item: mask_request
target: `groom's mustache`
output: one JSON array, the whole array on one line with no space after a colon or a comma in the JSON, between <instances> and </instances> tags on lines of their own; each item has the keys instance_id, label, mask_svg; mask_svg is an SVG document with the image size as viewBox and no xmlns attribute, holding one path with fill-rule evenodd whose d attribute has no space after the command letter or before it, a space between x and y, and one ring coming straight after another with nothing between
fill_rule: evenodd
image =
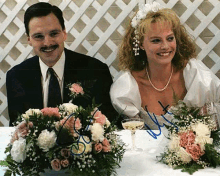
<instances>
[{"instance_id":1,"label":"groom's mustache","mask_svg":"<svg viewBox=\"0 0 220 176\"><path fill-rule=\"evenodd\" d=\"M40 50L44 52L46 52L54 50L59 47L58 43L57 45L52 45L48 47L47 46L45 47L41 47L41 49Z\"/></svg>"}]
</instances>

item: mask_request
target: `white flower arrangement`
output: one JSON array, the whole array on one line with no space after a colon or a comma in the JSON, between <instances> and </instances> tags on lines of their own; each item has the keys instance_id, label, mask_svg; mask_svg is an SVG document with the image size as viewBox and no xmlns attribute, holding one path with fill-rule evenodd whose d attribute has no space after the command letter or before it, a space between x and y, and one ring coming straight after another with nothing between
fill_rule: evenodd
<instances>
[{"instance_id":1,"label":"white flower arrangement","mask_svg":"<svg viewBox=\"0 0 220 176\"><path fill-rule=\"evenodd\" d=\"M220 136L217 129L217 125L212 117L212 114L201 114L203 108L191 107L186 106L185 102L179 101L175 107L171 107L169 110L173 115L173 126L167 126L169 133L169 138L170 140L166 151L162 155L160 161L174 168L179 168L183 171L187 172L191 174L198 170L209 166L211 167L215 167L220 164L220 154L219 150L220 144L219 145Z\"/></svg>"},{"instance_id":2,"label":"white flower arrangement","mask_svg":"<svg viewBox=\"0 0 220 176\"><path fill-rule=\"evenodd\" d=\"M89 175L93 176L100 175L110 175L114 174L116 169L121 161L125 151L123 141L118 142L119 138L114 132L116 126L110 123L107 117L97 108L99 106L94 103L85 108L81 106L77 106L71 103L65 103L55 108L48 107L40 110L38 109L30 109L18 117L16 129L12 136L11 140L5 150L7 156L4 162L0 162L0 165L7 167L5 175L33 175L37 176L46 171L49 170L57 171L58 176L61 169L65 175ZM80 86L78 91L83 90Z\"/></svg>"}]
</instances>

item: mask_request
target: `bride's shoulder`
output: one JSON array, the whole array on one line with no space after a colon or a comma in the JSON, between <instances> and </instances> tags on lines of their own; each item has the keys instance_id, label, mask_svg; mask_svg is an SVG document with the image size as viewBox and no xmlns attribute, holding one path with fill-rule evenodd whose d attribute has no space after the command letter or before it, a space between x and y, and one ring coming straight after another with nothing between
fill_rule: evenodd
<instances>
[{"instance_id":1,"label":"bride's shoulder","mask_svg":"<svg viewBox=\"0 0 220 176\"><path fill-rule=\"evenodd\" d=\"M116 110L121 113L122 112L126 115L130 117L132 117L136 115L138 113L141 106L141 100L139 91L138 86L136 81L132 75L131 72L127 71L123 72L121 72L120 76L115 80L111 87L110 92L110 97L113 105Z\"/></svg>"},{"instance_id":2,"label":"bride's shoulder","mask_svg":"<svg viewBox=\"0 0 220 176\"><path fill-rule=\"evenodd\" d=\"M129 99L129 96L132 99L138 99L140 98L138 85L135 79L130 71L123 71L125 72L121 72L120 76L114 81L111 87L110 91L110 95L112 99L122 98L123 97L127 99Z\"/></svg>"},{"instance_id":3,"label":"bride's shoulder","mask_svg":"<svg viewBox=\"0 0 220 176\"><path fill-rule=\"evenodd\" d=\"M116 88L117 92L119 88L121 90L123 87L123 90L127 88L129 89L132 86L136 84L136 82L130 71L125 71L121 72L119 76L115 79L111 87L111 91L115 90Z\"/></svg>"}]
</instances>

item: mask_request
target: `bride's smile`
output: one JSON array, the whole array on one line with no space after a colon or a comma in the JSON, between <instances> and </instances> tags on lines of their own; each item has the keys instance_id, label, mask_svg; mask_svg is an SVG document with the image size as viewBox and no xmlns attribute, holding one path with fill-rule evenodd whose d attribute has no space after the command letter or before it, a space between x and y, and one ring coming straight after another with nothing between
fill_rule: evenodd
<instances>
[{"instance_id":1,"label":"bride's smile","mask_svg":"<svg viewBox=\"0 0 220 176\"><path fill-rule=\"evenodd\" d=\"M171 28L171 26L168 22L164 22L162 23L152 23L151 25L151 29L146 33L144 37L142 49L145 50L148 59L148 63L150 64L153 63L162 64L167 63L171 63L176 51L176 40L173 32Z\"/></svg>"}]
</instances>

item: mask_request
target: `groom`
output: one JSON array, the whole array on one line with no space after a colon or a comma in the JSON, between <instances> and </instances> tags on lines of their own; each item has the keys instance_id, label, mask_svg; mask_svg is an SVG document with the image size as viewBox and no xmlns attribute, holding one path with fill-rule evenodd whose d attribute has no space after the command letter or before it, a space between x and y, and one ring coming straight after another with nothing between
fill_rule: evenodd
<instances>
[{"instance_id":1,"label":"groom","mask_svg":"<svg viewBox=\"0 0 220 176\"><path fill-rule=\"evenodd\" d=\"M48 103L54 103L54 106L61 103L66 103L70 101L69 92L67 85L73 83L80 82L88 88L91 98L87 100L78 98L72 103L84 106L90 105L94 96L96 104L101 104L100 109L109 119L111 121L116 117L116 113L111 104L109 94L110 85L112 84L112 79L108 67L97 59L71 51L65 48L64 47L64 42L67 38L62 11L57 7L45 2L39 2L29 7L25 13L24 18L24 22L29 45L32 46L36 56L28 59L17 65L7 72L6 80L8 104L8 108L10 120L9 126L12 126L18 115L23 113L29 109L41 109L49 106ZM54 99L50 100L49 96L51 89L55 93L51 97ZM51 82L57 82L51 86L50 86ZM59 101L56 105L54 101ZM51 81L52 77L54 81Z\"/></svg>"}]
</instances>

